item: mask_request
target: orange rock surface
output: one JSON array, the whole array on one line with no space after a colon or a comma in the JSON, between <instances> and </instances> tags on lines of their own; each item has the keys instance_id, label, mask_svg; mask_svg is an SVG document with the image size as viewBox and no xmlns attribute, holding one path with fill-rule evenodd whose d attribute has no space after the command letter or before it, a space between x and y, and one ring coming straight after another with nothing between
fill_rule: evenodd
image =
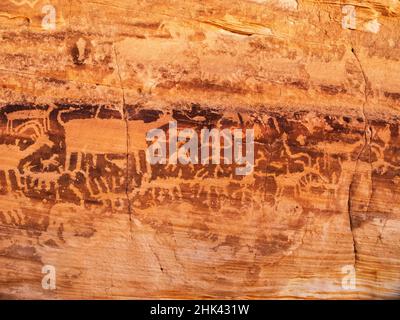
<instances>
[{"instance_id":1,"label":"orange rock surface","mask_svg":"<svg viewBox=\"0 0 400 320\"><path fill-rule=\"evenodd\" d=\"M400 98L400 4L399 0L345 1L260 0L158 1L111 0L89 1L2 0L0 12L0 299L66 299L183 298L334 299L397 298L400 293L400 140L399 124ZM250 175L235 175L236 164L148 164L146 134L152 129L165 129L169 121L175 121L179 129L254 129L254 167ZM43 266L54 266L56 289L43 286Z\"/></svg>"}]
</instances>

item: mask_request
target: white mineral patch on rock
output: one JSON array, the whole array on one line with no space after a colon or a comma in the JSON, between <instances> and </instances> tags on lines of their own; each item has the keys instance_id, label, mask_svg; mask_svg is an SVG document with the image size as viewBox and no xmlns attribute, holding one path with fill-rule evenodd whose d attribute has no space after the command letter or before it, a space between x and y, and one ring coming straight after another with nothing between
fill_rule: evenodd
<instances>
[{"instance_id":1,"label":"white mineral patch on rock","mask_svg":"<svg viewBox=\"0 0 400 320\"><path fill-rule=\"evenodd\" d=\"M368 22L364 24L364 30L368 32L374 33L378 33L380 29L381 24L379 23L377 19L373 19L375 20L368 21Z\"/></svg>"}]
</instances>

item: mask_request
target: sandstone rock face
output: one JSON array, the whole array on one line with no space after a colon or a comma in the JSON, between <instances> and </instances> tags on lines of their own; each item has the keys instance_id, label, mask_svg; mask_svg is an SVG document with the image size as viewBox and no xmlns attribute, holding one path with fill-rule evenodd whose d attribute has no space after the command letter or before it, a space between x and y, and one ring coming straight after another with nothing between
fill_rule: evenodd
<instances>
[{"instance_id":1,"label":"sandstone rock face","mask_svg":"<svg viewBox=\"0 0 400 320\"><path fill-rule=\"evenodd\" d=\"M35 298L262 298L398 298L400 291L400 140L399 125L400 97L400 1L392 0L328 2L285 0L136 1L128 0L79 1L3 0L0 6L0 297L4 299ZM228 129L254 130L254 168L248 175L236 175L237 163L203 164L149 164L146 135L151 129L166 130L170 122L177 123L177 130ZM43 286L45 266L55 267L56 289Z\"/></svg>"}]
</instances>

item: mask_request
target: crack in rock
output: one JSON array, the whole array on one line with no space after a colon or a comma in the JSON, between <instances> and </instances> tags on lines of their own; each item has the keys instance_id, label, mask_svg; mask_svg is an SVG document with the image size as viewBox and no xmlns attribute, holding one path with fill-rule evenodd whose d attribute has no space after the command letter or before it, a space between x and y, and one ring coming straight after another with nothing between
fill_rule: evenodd
<instances>
[{"instance_id":1,"label":"crack in rock","mask_svg":"<svg viewBox=\"0 0 400 320\"><path fill-rule=\"evenodd\" d=\"M126 179L125 194L127 201L127 208L129 217L130 227L131 235L132 233L132 210L129 195L129 180L130 182L129 169L130 163L129 159L129 155L130 137L129 132L128 113L126 109L125 96L125 92L121 75L120 70L118 59L118 55L115 46L113 45L118 77L119 77L121 92L122 90L122 97L123 109L122 107L123 114L123 118L125 122L126 134Z\"/></svg>"},{"instance_id":2,"label":"crack in rock","mask_svg":"<svg viewBox=\"0 0 400 320\"><path fill-rule=\"evenodd\" d=\"M364 101L362 105L362 112L364 123L364 131L363 135L364 139L364 144L357 156L355 167L352 175L351 180L348 191L348 197L347 208L349 219L349 227L352 235L354 258L354 268L356 269L359 258L359 254L357 246L357 242L354 233L354 222L352 212L352 196L354 185L354 179L356 174L358 170L358 166L361 156L364 152L366 148L369 148L369 160L371 156L370 147L372 133L371 129L366 113L366 106L368 103L369 86L369 82L367 77L365 73L358 55L353 46L352 45L351 51L357 62L360 70L363 77L364 85ZM369 197L366 209L367 212L370 204L371 197ZM372 171L372 165L370 160L369 162Z\"/></svg>"}]
</instances>

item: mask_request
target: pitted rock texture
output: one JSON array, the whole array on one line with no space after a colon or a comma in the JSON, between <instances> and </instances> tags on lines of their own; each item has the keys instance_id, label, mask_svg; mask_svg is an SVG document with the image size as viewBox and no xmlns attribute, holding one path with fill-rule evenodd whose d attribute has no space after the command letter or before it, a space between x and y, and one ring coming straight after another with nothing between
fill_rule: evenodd
<instances>
[{"instance_id":1,"label":"pitted rock texture","mask_svg":"<svg viewBox=\"0 0 400 320\"><path fill-rule=\"evenodd\" d=\"M42 8L47 0L5 0L0 5L0 297L4 299L37 298L47 299L100 298L330 298L398 298L400 290L400 134L399 129L400 81L400 1L349 2L354 8L357 18L355 28L342 28L345 2L285 1L126 1L51 1L56 11L55 30L44 29ZM148 164L146 133L153 128L166 129L170 121L176 121L178 129L254 129L254 170L245 176L235 175L236 164ZM42 289L43 265L56 267L56 290ZM342 284L349 266L355 270L356 285L350 289Z\"/></svg>"}]
</instances>

